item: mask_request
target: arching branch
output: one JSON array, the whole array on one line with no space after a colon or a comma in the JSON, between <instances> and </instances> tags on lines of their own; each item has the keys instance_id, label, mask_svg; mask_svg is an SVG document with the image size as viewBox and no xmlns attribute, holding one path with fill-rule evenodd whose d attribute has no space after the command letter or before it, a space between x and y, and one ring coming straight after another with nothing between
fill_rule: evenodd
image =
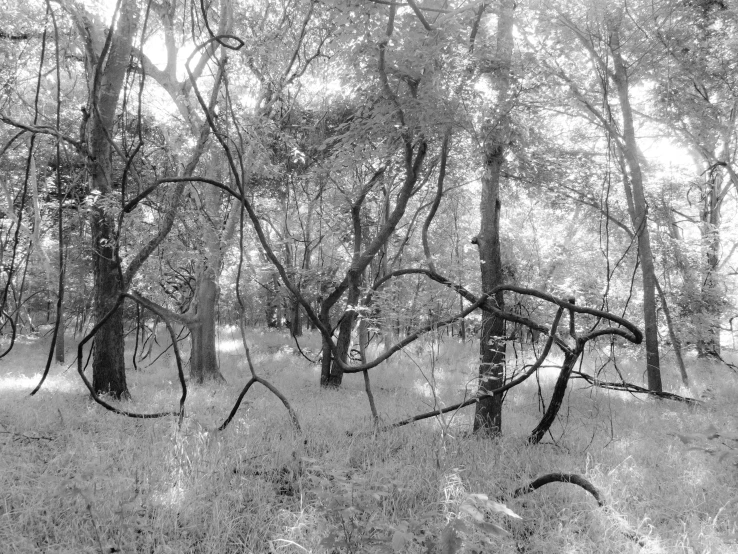
<instances>
[{"instance_id":1,"label":"arching branch","mask_svg":"<svg viewBox=\"0 0 738 554\"><path fill-rule=\"evenodd\" d=\"M550 473L537 478L528 484L515 490L510 497L516 498L529 493L541 487L551 483L568 483L578 486L582 488L594 497L600 507L606 506L606 502L603 495L600 492L591 482L579 474L561 473Z\"/></svg>"}]
</instances>

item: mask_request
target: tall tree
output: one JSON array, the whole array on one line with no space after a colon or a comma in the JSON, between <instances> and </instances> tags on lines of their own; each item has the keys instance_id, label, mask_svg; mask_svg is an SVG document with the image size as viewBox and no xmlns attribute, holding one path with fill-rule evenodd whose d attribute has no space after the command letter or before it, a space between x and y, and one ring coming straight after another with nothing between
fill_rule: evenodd
<instances>
[{"instance_id":1,"label":"tall tree","mask_svg":"<svg viewBox=\"0 0 738 554\"><path fill-rule=\"evenodd\" d=\"M626 50L626 46L636 48L633 41L623 41L620 36L632 30L625 25L628 21L627 10L621 5L614 6L597 4L577 13L567 12L570 6L553 6L553 13L563 34L557 48L559 56L565 51L571 58L565 61L561 56L544 59L545 66L567 85L572 96L588 118L602 128L608 138L607 144L613 151L619 166L633 234L637 236L639 262L641 267L646 353L646 371L649 390L662 391L658 337L658 320L656 308L656 275L650 235L642 160L635 129L634 111L631 104L633 82L643 75L638 73L646 63L642 59L639 64L626 58L629 54L635 59L640 53ZM565 65L573 60L588 61L592 70L586 73L576 73ZM593 87L599 87L599 98L592 94ZM571 45L577 43L583 48L571 51ZM613 88L618 102L613 102L611 95ZM550 17L552 12L543 11L543 18Z\"/></svg>"},{"instance_id":2,"label":"tall tree","mask_svg":"<svg viewBox=\"0 0 738 554\"><path fill-rule=\"evenodd\" d=\"M496 50L484 64L494 95L495 106L488 107L481 130L483 163L481 200L480 207L481 220L479 233L475 238L479 253L482 291L487 292L502 284L503 278L500 238L500 188L506 155L510 141L510 112L512 108L511 87L511 76L514 41L513 36L515 4L513 0L501 0L498 13ZM482 316L482 324L480 338L480 364L479 373L481 390L492 390L500 387L504 382L505 346L505 321L485 311ZM480 399L476 406L474 431L484 430L493 433L501 433L503 395L496 394ZM495 297L498 308L504 309L503 292L498 292ZM484 3L480 8L480 14L487 7Z\"/></svg>"},{"instance_id":3,"label":"tall tree","mask_svg":"<svg viewBox=\"0 0 738 554\"><path fill-rule=\"evenodd\" d=\"M80 5L73 8L72 15L84 43L89 97L84 113L83 126L91 190L99 193L101 199L109 199L115 189L118 179L114 173L112 160L117 110L125 79L130 63L133 45L139 26L140 12L137 0L121 0L114 20L108 28L98 15L87 11ZM110 209L105 209L104 202L96 202L91 209L91 217L95 318L100 321L115 305L123 286L116 258L116 228L114 215ZM123 314L118 310L101 328L94 339L93 372L93 389L99 393L108 393L118 398L129 396L125 375L123 329Z\"/></svg>"}]
</instances>

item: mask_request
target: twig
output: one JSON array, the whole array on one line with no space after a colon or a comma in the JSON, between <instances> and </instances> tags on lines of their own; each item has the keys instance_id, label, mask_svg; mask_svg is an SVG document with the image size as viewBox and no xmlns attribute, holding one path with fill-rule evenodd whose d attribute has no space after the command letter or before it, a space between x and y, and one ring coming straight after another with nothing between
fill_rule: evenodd
<instances>
[{"instance_id":1,"label":"twig","mask_svg":"<svg viewBox=\"0 0 738 554\"><path fill-rule=\"evenodd\" d=\"M24 438L30 440L46 440L51 441L55 439L53 437L39 436L33 437L35 436L28 436L24 434L10 431L0 431L0 434L5 434L12 435L15 437L19 437Z\"/></svg>"}]
</instances>

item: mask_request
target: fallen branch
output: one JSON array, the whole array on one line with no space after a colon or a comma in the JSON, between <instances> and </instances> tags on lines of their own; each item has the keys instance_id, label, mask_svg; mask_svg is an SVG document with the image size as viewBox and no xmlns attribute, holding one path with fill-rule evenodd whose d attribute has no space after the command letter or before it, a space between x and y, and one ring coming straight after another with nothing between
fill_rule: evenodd
<instances>
[{"instance_id":1,"label":"fallen branch","mask_svg":"<svg viewBox=\"0 0 738 554\"><path fill-rule=\"evenodd\" d=\"M694 398L681 396L676 394L667 392L653 391L643 387L627 382L608 382L600 380L590 375L581 372L573 371L572 376L586 381L596 387L601 388L626 392L651 395L656 397L683 402L690 404L702 404L702 401Z\"/></svg>"}]
</instances>

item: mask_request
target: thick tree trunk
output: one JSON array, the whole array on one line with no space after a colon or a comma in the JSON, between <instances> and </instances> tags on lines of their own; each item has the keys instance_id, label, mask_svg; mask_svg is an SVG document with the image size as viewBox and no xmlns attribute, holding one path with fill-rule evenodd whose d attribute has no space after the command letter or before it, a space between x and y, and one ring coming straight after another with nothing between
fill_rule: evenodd
<instances>
[{"instance_id":1,"label":"thick tree trunk","mask_svg":"<svg viewBox=\"0 0 738 554\"><path fill-rule=\"evenodd\" d=\"M336 357L346 364L348 361L352 338L352 334L355 324L357 315L356 308L360 298L360 291L359 287L360 279L356 278L353 272L349 270L349 287L347 299L347 308L339 325L339 333L336 342ZM343 369L334 358L325 386L333 387L337 388L341 386L343 375Z\"/></svg>"},{"instance_id":2,"label":"thick tree trunk","mask_svg":"<svg viewBox=\"0 0 738 554\"><path fill-rule=\"evenodd\" d=\"M127 388L124 359L124 341L123 312L119 309L112 316L98 331L94 338L93 371L93 389L98 394L110 394L116 398L126 398L130 396ZM94 293L94 312L96 321L101 320L115 304L121 291L121 284L113 253L114 236L112 231L113 219L95 207L92 220Z\"/></svg>"},{"instance_id":3,"label":"thick tree trunk","mask_svg":"<svg viewBox=\"0 0 738 554\"><path fill-rule=\"evenodd\" d=\"M219 290L215 275L215 271L207 267L199 276L195 301L195 312L197 319L197 324L188 326L191 335L190 375L192 380L198 383L203 383L207 381L226 382L219 369L216 346L216 307L218 302Z\"/></svg>"},{"instance_id":4,"label":"thick tree trunk","mask_svg":"<svg viewBox=\"0 0 738 554\"><path fill-rule=\"evenodd\" d=\"M482 291L487 292L503 283L499 228L500 220L500 182L502 167L505 161L505 148L509 140L509 100L510 76L513 45L513 22L514 0L502 0L497 23L497 52L492 77L497 103L496 117L493 123L485 126L484 159L484 171L482 176L481 221L480 231L476 239L480 260ZM480 345L481 363L479 369L480 391L495 389L502 385L504 380L505 344L501 338L505 332L505 321L483 311ZM497 394L481 398L476 406L474 426L474 432L502 433L502 395ZM495 299L500 309L504 308L503 293L498 293Z\"/></svg>"},{"instance_id":5,"label":"thick tree trunk","mask_svg":"<svg viewBox=\"0 0 738 554\"><path fill-rule=\"evenodd\" d=\"M662 392L658 338L658 322L656 310L656 279L647 218L647 206L630 102L627 70L620 51L619 28L612 27L610 49L612 54L615 73L615 79L623 122L623 153L629 174L625 179L626 189L628 182L632 188L632 208L630 212L632 222L638 237L639 255L642 274L643 304L646 351L646 371L649 390Z\"/></svg>"},{"instance_id":6,"label":"thick tree trunk","mask_svg":"<svg viewBox=\"0 0 738 554\"><path fill-rule=\"evenodd\" d=\"M128 69L133 41L138 28L139 14L137 2L133 0L122 0L115 28L106 31L113 34L106 60L95 67L91 62L103 52L101 23L97 18L92 24L88 14L76 14L77 25L87 42L89 61L87 72L92 96L87 107L88 118L84 122L91 190L99 192L103 199L112 192L115 181L112 169L110 140L114 137L115 116L125 76ZM91 224L95 317L98 322L115 303L122 289L119 270L114 255L115 239L115 223L112 215L105 212L98 204L92 207ZM94 336L93 377L93 388L97 394L110 394L117 398L129 397L126 381L124 359L124 337L122 312L118 310Z\"/></svg>"}]
</instances>

